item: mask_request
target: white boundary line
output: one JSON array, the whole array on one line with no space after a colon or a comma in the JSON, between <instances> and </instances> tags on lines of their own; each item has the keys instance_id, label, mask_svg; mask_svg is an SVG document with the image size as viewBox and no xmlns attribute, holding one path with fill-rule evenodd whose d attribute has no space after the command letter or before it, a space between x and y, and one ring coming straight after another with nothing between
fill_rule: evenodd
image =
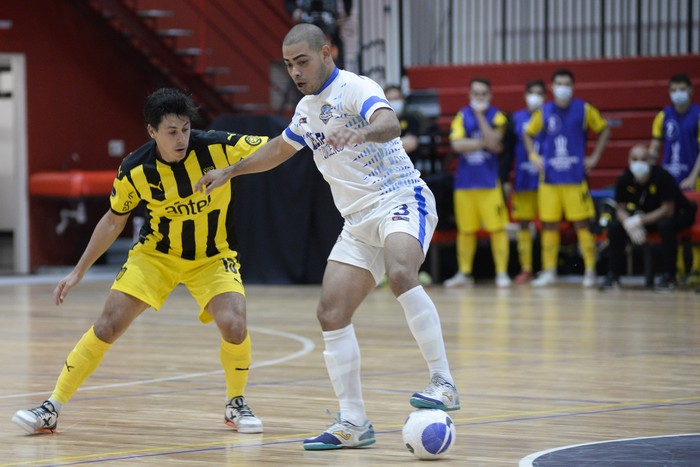
<instances>
[{"instance_id":1,"label":"white boundary line","mask_svg":"<svg viewBox=\"0 0 700 467\"><path fill-rule=\"evenodd\" d=\"M564 450L574 448L593 445L615 443L627 441L631 441L648 439L665 438L673 437L694 436L700 435L700 433L689 433L687 434L679 434L656 436L619 439L587 443L559 447L530 454L519 461L519 467L533 467L533 462L542 456L550 453Z\"/></svg>"},{"instance_id":2,"label":"white boundary line","mask_svg":"<svg viewBox=\"0 0 700 467\"><path fill-rule=\"evenodd\" d=\"M268 360L252 364L250 368L256 368L274 365L295 359L310 353L315 347L314 343L309 339L295 334L263 328L253 327L247 328L252 331L291 339L302 343L302 349L298 351L276 359ZM223 373L223 369L212 371L195 373L159 378L155 378L103 385L83 387L79 388L78 391L88 391L120 387L131 386L155 383L195 378ZM13 394L0 396L0 400L5 399L28 397L49 394L52 392L40 392L17 394Z\"/></svg>"}]
</instances>

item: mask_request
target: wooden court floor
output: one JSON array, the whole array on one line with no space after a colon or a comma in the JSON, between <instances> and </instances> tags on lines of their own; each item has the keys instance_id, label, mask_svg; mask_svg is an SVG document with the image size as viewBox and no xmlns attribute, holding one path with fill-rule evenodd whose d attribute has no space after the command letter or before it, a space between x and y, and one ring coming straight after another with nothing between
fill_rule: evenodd
<instances>
[{"instance_id":1,"label":"wooden court floor","mask_svg":"<svg viewBox=\"0 0 700 467\"><path fill-rule=\"evenodd\" d=\"M266 426L264 435L237 434L223 424L224 384L218 357L219 337L215 326L198 324L195 303L183 288L176 289L159 313L149 309L109 351L100 366L62 412L57 435L26 436L9 421L17 409L34 407L49 395L67 353L100 312L111 278L87 277L60 308L50 302L55 281L0 282L0 466L131 465L256 466L261 465L382 466L418 463L402 445L400 429L411 409L407 401L413 391L424 388L429 376L397 303L387 289L376 289L362 306L354 321L362 351L363 385L368 414L377 432L377 444L365 449L305 453L300 441L323 430L337 406L322 358L323 343L315 315L319 286L248 286L247 293L254 362L247 392L248 402ZM687 291L663 294L639 290L604 292L582 290L578 284L562 284L546 290L521 287L501 291L486 285L467 290L428 289L440 311L452 371L461 394L462 410L451 414L457 427L457 443L439 465L482 466L515 466L528 454L561 446L628 438L700 432L700 295Z\"/></svg>"}]
</instances>

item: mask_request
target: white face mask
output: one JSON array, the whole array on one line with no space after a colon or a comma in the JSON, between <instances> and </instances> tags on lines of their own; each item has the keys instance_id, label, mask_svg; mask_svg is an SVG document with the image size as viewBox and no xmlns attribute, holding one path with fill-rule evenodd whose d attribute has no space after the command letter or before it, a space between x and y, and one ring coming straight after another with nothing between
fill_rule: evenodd
<instances>
[{"instance_id":1,"label":"white face mask","mask_svg":"<svg viewBox=\"0 0 700 467\"><path fill-rule=\"evenodd\" d=\"M650 167L649 163L642 161L632 161L630 164L630 170L636 179L644 179L648 175L650 171Z\"/></svg>"},{"instance_id":2,"label":"white face mask","mask_svg":"<svg viewBox=\"0 0 700 467\"><path fill-rule=\"evenodd\" d=\"M670 97L673 104L678 105L682 105L686 104L689 100L689 92L684 90L679 90L670 92Z\"/></svg>"},{"instance_id":3,"label":"white face mask","mask_svg":"<svg viewBox=\"0 0 700 467\"><path fill-rule=\"evenodd\" d=\"M482 101L474 99L470 99L470 106L473 110L480 111L485 111L489 106L489 102L487 101Z\"/></svg>"},{"instance_id":4,"label":"white face mask","mask_svg":"<svg viewBox=\"0 0 700 467\"><path fill-rule=\"evenodd\" d=\"M562 85L557 85L552 87L553 94L556 100L561 101L568 101L572 97L573 91L570 86Z\"/></svg>"},{"instance_id":5,"label":"white face mask","mask_svg":"<svg viewBox=\"0 0 700 467\"><path fill-rule=\"evenodd\" d=\"M540 108L544 102L544 98L540 94L534 93L528 93L525 97L527 107L530 111L534 111Z\"/></svg>"},{"instance_id":6,"label":"white face mask","mask_svg":"<svg viewBox=\"0 0 700 467\"><path fill-rule=\"evenodd\" d=\"M397 115L399 115L403 112L404 108L404 102L401 100L389 100L389 103Z\"/></svg>"}]
</instances>

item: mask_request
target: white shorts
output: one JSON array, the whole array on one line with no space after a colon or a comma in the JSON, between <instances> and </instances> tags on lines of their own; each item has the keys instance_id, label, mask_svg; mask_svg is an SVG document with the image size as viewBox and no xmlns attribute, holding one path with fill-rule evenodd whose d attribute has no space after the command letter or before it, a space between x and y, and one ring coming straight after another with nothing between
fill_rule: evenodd
<instances>
[{"instance_id":1,"label":"white shorts","mask_svg":"<svg viewBox=\"0 0 700 467\"><path fill-rule=\"evenodd\" d=\"M382 279L385 273L383 250L385 240L389 234L400 232L409 234L418 240L422 247L425 257L437 223L437 217L434 196L427 186L418 186L411 190L403 190L395 196L384 200L360 211L350 214L345 218L343 229L328 258L330 260L352 265L368 270L373 276L377 283Z\"/></svg>"}]
</instances>

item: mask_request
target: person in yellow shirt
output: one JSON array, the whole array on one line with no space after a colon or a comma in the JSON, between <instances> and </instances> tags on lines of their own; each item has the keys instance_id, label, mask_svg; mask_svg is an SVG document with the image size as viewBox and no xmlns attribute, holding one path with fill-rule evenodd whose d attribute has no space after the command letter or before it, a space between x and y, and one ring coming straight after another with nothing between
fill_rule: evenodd
<instances>
[{"instance_id":1,"label":"person in yellow shirt","mask_svg":"<svg viewBox=\"0 0 700 467\"><path fill-rule=\"evenodd\" d=\"M559 69L552 74L552 92L554 100L546 103L532 117L523 134L523 139L533 164L542 174L538 195L538 205L543 229L541 238L543 270L531 284L536 287L549 285L556 282L556 269L560 243L559 226L562 216L574 224L583 258L584 266L583 287L594 287L596 283L595 265L596 261L595 241L589 227L595 211L586 179L586 172L596 166L609 140L611 131L597 109L587 102L574 97L574 75L569 69ZM593 153L586 158L586 144L588 129L599 134ZM539 151L535 151L534 138L541 132L545 132Z\"/></svg>"},{"instance_id":2,"label":"person in yellow shirt","mask_svg":"<svg viewBox=\"0 0 700 467\"><path fill-rule=\"evenodd\" d=\"M508 213L499 179L499 156L503 149L502 144L507 120L504 114L490 103L492 95L490 82L483 78L473 78L470 83L470 104L459 111L453 120L450 135L451 147L459 156L454 185L455 218L458 230L457 251L459 271L454 276L443 283L444 287L468 287L473 285L472 268L477 245L476 233L482 226L489 232L496 273L496 286L501 287L508 287L512 284L507 272L509 254L509 243L505 228L508 223Z\"/></svg>"},{"instance_id":3,"label":"person in yellow shirt","mask_svg":"<svg viewBox=\"0 0 700 467\"><path fill-rule=\"evenodd\" d=\"M661 163L662 167L672 174L682 190L700 190L700 125L700 106L692 101L693 93L692 82L686 74L678 74L670 77L668 90L671 104L663 108L654 119L652 126L652 138L649 149L655 162L658 157L663 144ZM687 278L690 285L696 285L700 283L700 247L696 246L692 248L692 264L691 271ZM679 248L677 266L680 281L685 279L686 268L682 248Z\"/></svg>"}]
</instances>

